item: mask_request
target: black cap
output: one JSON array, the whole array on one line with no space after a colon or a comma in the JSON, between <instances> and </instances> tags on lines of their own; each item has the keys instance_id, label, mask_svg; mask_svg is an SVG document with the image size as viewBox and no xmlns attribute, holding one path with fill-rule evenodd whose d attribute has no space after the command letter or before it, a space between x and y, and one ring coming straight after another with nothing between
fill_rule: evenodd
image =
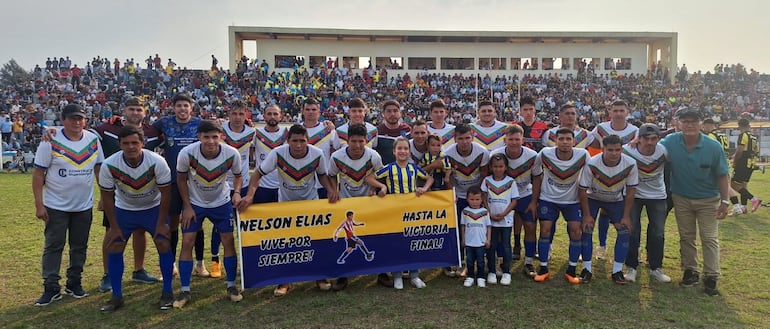
<instances>
[{"instance_id":1,"label":"black cap","mask_svg":"<svg viewBox=\"0 0 770 329\"><path fill-rule=\"evenodd\" d=\"M693 108L689 108L685 107L686 108L680 108L680 109L676 111L675 116L676 118L689 117L693 117L699 119L701 119L701 115L699 111L697 109Z\"/></svg>"},{"instance_id":2,"label":"black cap","mask_svg":"<svg viewBox=\"0 0 770 329\"><path fill-rule=\"evenodd\" d=\"M81 106L77 104L70 104L66 106L65 106L62 112L62 117L64 118L72 116L80 116L84 118L87 118L87 116L82 106Z\"/></svg>"},{"instance_id":3,"label":"black cap","mask_svg":"<svg viewBox=\"0 0 770 329\"><path fill-rule=\"evenodd\" d=\"M638 136L641 137L653 135L658 136L660 135L660 129L657 125L650 123L646 123L641 125L638 129Z\"/></svg>"}]
</instances>

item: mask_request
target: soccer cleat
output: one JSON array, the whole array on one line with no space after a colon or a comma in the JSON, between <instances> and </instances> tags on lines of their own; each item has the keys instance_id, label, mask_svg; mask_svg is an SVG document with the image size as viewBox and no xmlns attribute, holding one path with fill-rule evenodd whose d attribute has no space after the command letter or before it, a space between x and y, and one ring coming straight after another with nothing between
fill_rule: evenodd
<instances>
[{"instance_id":1,"label":"soccer cleat","mask_svg":"<svg viewBox=\"0 0 770 329\"><path fill-rule=\"evenodd\" d=\"M191 293L188 291L182 291L177 297L172 304L174 308L182 308L188 303L191 301Z\"/></svg>"},{"instance_id":2,"label":"soccer cleat","mask_svg":"<svg viewBox=\"0 0 770 329\"><path fill-rule=\"evenodd\" d=\"M519 246L514 246L512 256L512 260L516 261L517 260L521 259L521 247Z\"/></svg>"},{"instance_id":3,"label":"soccer cleat","mask_svg":"<svg viewBox=\"0 0 770 329\"><path fill-rule=\"evenodd\" d=\"M598 246L596 249L596 258L597 260L601 260L605 258L606 250L606 246Z\"/></svg>"},{"instance_id":4,"label":"soccer cleat","mask_svg":"<svg viewBox=\"0 0 770 329\"><path fill-rule=\"evenodd\" d=\"M503 273L503 274L499 282L502 285L507 286L511 284L511 277L510 273Z\"/></svg>"},{"instance_id":5,"label":"soccer cleat","mask_svg":"<svg viewBox=\"0 0 770 329\"><path fill-rule=\"evenodd\" d=\"M625 274L624 275L626 281L630 282L634 282L636 281L637 273L636 269L632 268L628 268Z\"/></svg>"},{"instance_id":6,"label":"soccer cleat","mask_svg":"<svg viewBox=\"0 0 770 329\"><path fill-rule=\"evenodd\" d=\"M279 284L274 290L274 296L276 297L280 297L284 296L288 293L290 289L290 285L288 284Z\"/></svg>"},{"instance_id":7,"label":"soccer cleat","mask_svg":"<svg viewBox=\"0 0 770 329\"><path fill-rule=\"evenodd\" d=\"M612 279L614 283L621 285L625 285L626 283L626 281L622 271L619 271L612 274Z\"/></svg>"},{"instance_id":8,"label":"soccer cleat","mask_svg":"<svg viewBox=\"0 0 770 329\"><path fill-rule=\"evenodd\" d=\"M535 276L534 277L534 281L537 282L543 282L547 280L550 276L550 273L547 271L542 271L542 273L540 272Z\"/></svg>"},{"instance_id":9,"label":"soccer cleat","mask_svg":"<svg viewBox=\"0 0 770 329\"><path fill-rule=\"evenodd\" d=\"M482 278L478 278L476 281L479 288L485 288L486 286L486 280Z\"/></svg>"},{"instance_id":10,"label":"soccer cleat","mask_svg":"<svg viewBox=\"0 0 770 329\"><path fill-rule=\"evenodd\" d=\"M394 284L393 280L385 273L379 273L377 279L377 283L385 287L391 288Z\"/></svg>"},{"instance_id":11,"label":"soccer cleat","mask_svg":"<svg viewBox=\"0 0 770 329\"><path fill-rule=\"evenodd\" d=\"M704 291L707 295L711 296L715 296L720 294L717 288L717 278L713 277L706 277L704 280Z\"/></svg>"},{"instance_id":12,"label":"soccer cleat","mask_svg":"<svg viewBox=\"0 0 770 329\"><path fill-rule=\"evenodd\" d=\"M209 272L211 278L221 278L222 276L222 266L220 262L216 261L215 261L211 263Z\"/></svg>"},{"instance_id":13,"label":"soccer cleat","mask_svg":"<svg viewBox=\"0 0 770 329\"><path fill-rule=\"evenodd\" d=\"M403 282L403 278L398 276L395 276L393 279L393 288L397 289L398 290L402 290L404 287Z\"/></svg>"},{"instance_id":14,"label":"soccer cleat","mask_svg":"<svg viewBox=\"0 0 770 329\"><path fill-rule=\"evenodd\" d=\"M316 282L316 286L322 291L327 291L331 290L331 284L328 280L324 279L322 280L317 280Z\"/></svg>"},{"instance_id":15,"label":"soccer cleat","mask_svg":"<svg viewBox=\"0 0 770 329\"><path fill-rule=\"evenodd\" d=\"M192 275L194 276L205 277L209 277L210 275L209 271L205 268L205 266L201 261L200 263L196 263L196 264L193 269Z\"/></svg>"},{"instance_id":16,"label":"soccer cleat","mask_svg":"<svg viewBox=\"0 0 770 329\"><path fill-rule=\"evenodd\" d=\"M348 285L348 279L345 277L341 277L336 280L336 281L332 286L332 291L340 291L345 289Z\"/></svg>"},{"instance_id":17,"label":"soccer cleat","mask_svg":"<svg viewBox=\"0 0 770 329\"><path fill-rule=\"evenodd\" d=\"M244 298L235 286L231 286L226 289L226 292L229 299L233 302L239 302Z\"/></svg>"},{"instance_id":18,"label":"soccer cleat","mask_svg":"<svg viewBox=\"0 0 770 329\"><path fill-rule=\"evenodd\" d=\"M423 280L418 277L417 277L410 280L412 285L417 288L419 289L426 288L427 286Z\"/></svg>"},{"instance_id":19,"label":"soccer cleat","mask_svg":"<svg viewBox=\"0 0 770 329\"><path fill-rule=\"evenodd\" d=\"M663 273L662 269L658 268L659 269L651 270L650 273L650 277L660 282L667 283L673 281L670 277Z\"/></svg>"},{"instance_id":20,"label":"soccer cleat","mask_svg":"<svg viewBox=\"0 0 770 329\"><path fill-rule=\"evenodd\" d=\"M522 270L523 274L528 277L533 278L537 275L537 273L534 269L533 265L531 264L525 264L524 268Z\"/></svg>"},{"instance_id":21,"label":"soccer cleat","mask_svg":"<svg viewBox=\"0 0 770 329\"><path fill-rule=\"evenodd\" d=\"M699 274L697 271L691 270L687 269L689 270L685 270L682 281L680 282L680 286L687 287L693 286L698 284L700 280L699 278Z\"/></svg>"},{"instance_id":22,"label":"soccer cleat","mask_svg":"<svg viewBox=\"0 0 770 329\"><path fill-rule=\"evenodd\" d=\"M581 279L574 274L566 273L565 274L565 279L571 284L579 284L581 283Z\"/></svg>"},{"instance_id":23,"label":"soccer cleat","mask_svg":"<svg viewBox=\"0 0 770 329\"><path fill-rule=\"evenodd\" d=\"M586 284L591 282L592 276L592 272L584 268L581 272L580 277L581 283Z\"/></svg>"},{"instance_id":24,"label":"soccer cleat","mask_svg":"<svg viewBox=\"0 0 770 329\"><path fill-rule=\"evenodd\" d=\"M108 274L104 274L102 278L101 277L100 285L98 289L98 291L104 293L112 290L112 287L110 279Z\"/></svg>"},{"instance_id":25,"label":"soccer cleat","mask_svg":"<svg viewBox=\"0 0 770 329\"><path fill-rule=\"evenodd\" d=\"M39 299L35 302L34 306L45 306L55 301L59 300L63 297L62 296L59 289L47 288L46 288L44 292Z\"/></svg>"},{"instance_id":26,"label":"soccer cleat","mask_svg":"<svg viewBox=\"0 0 770 329\"><path fill-rule=\"evenodd\" d=\"M466 278L463 282L463 286L466 287L472 287L474 282L474 279L472 278Z\"/></svg>"},{"instance_id":27,"label":"soccer cleat","mask_svg":"<svg viewBox=\"0 0 770 329\"><path fill-rule=\"evenodd\" d=\"M124 301L122 297L120 297L112 296L112 297L109 302L101 307L100 310L102 312L113 312L115 311L124 305Z\"/></svg>"},{"instance_id":28,"label":"soccer cleat","mask_svg":"<svg viewBox=\"0 0 770 329\"><path fill-rule=\"evenodd\" d=\"M160 310L168 310L173 308L174 298L173 293L171 292L163 292L162 294L159 302Z\"/></svg>"},{"instance_id":29,"label":"soccer cleat","mask_svg":"<svg viewBox=\"0 0 770 329\"><path fill-rule=\"evenodd\" d=\"M489 274L486 281L491 284L497 284L497 275L494 273L489 273Z\"/></svg>"},{"instance_id":30,"label":"soccer cleat","mask_svg":"<svg viewBox=\"0 0 770 329\"><path fill-rule=\"evenodd\" d=\"M73 284L71 285L67 285L64 290L65 294L69 295L77 299L83 298L89 296L88 292L85 291L80 284Z\"/></svg>"},{"instance_id":31,"label":"soccer cleat","mask_svg":"<svg viewBox=\"0 0 770 329\"><path fill-rule=\"evenodd\" d=\"M145 269L142 269L138 271L134 271L132 274L132 281L150 284L158 282L162 281L161 280L149 274Z\"/></svg>"},{"instance_id":32,"label":"soccer cleat","mask_svg":"<svg viewBox=\"0 0 770 329\"><path fill-rule=\"evenodd\" d=\"M752 213L756 212L759 207L762 203L762 200L758 198L755 197L750 200L751 202L751 211Z\"/></svg>"}]
</instances>

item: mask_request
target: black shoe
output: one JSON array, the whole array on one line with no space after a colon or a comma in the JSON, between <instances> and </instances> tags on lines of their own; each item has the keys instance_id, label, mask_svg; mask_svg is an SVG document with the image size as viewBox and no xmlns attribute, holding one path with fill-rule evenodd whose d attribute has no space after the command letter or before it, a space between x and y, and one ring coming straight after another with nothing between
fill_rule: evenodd
<instances>
[{"instance_id":1,"label":"black shoe","mask_svg":"<svg viewBox=\"0 0 770 329\"><path fill-rule=\"evenodd\" d=\"M67 285L64 290L65 294L69 295L77 299L83 298L89 296L88 292L85 291L80 284L73 284L71 285Z\"/></svg>"},{"instance_id":2,"label":"black shoe","mask_svg":"<svg viewBox=\"0 0 770 329\"><path fill-rule=\"evenodd\" d=\"M162 294L159 302L160 310L168 310L173 308L174 297L172 292L163 292Z\"/></svg>"},{"instance_id":3,"label":"black shoe","mask_svg":"<svg viewBox=\"0 0 770 329\"><path fill-rule=\"evenodd\" d=\"M624 275L622 271L619 271L612 274L612 279L614 283L621 285L625 285L626 283L626 281Z\"/></svg>"},{"instance_id":4,"label":"black shoe","mask_svg":"<svg viewBox=\"0 0 770 329\"><path fill-rule=\"evenodd\" d=\"M121 297L112 296L112 297L108 303L101 307L101 312L113 312L117 310L119 308L123 306L124 302L123 298Z\"/></svg>"},{"instance_id":5,"label":"black shoe","mask_svg":"<svg viewBox=\"0 0 770 329\"><path fill-rule=\"evenodd\" d=\"M384 273L380 273L379 275L378 273L377 283L385 287L392 288L394 283L392 279L390 278L388 274Z\"/></svg>"},{"instance_id":6,"label":"black shoe","mask_svg":"<svg viewBox=\"0 0 770 329\"><path fill-rule=\"evenodd\" d=\"M699 274L697 271L691 270L687 269L689 270L685 270L683 278L681 282L680 281L680 286L686 287L690 287L698 284L700 279L699 278Z\"/></svg>"},{"instance_id":7,"label":"black shoe","mask_svg":"<svg viewBox=\"0 0 770 329\"><path fill-rule=\"evenodd\" d=\"M590 283L590 282L592 278L592 272L584 268L581 272L580 277L581 283L585 283L584 284Z\"/></svg>"},{"instance_id":8,"label":"black shoe","mask_svg":"<svg viewBox=\"0 0 770 329\"><path fill-rule=\"evenodd\" d=\"M712 296L716 296L720 294L720 293L717 289L717 278L713 277L708 277L704 279L704 291L707 295Z\"/></svg>"},{"instance_id":9,"label":"black shoe","mask_svg":"<svg viewBox=\"0 0 770 329\"><path fill-rule=\"evenodd\" d=\"M512 256L512 260L520 260L521 258L521 247L519 246L514 246Z\"/></svg>"},{"instance_id":10,"label":"black shoe","mask_svg":"<svg viewBox=\"0 0 770 329\"><path fill-rule=\"evenodd\" d=\"M336 280L336 281L332 286L332 290L335 291L340 291L345 289L348 285L348 279L345 277L341 277Z\"/></svg>"},{"instance_id":11,"label":"black shoe","mask_svg":"<svg viewBox=\"0 0 770 329\"><path fill-rule=\"evenodd\" d=\"M534 269L533 265L531 264L525 264L522 270L522 273L526 276L530 278L534 278L537 274L537 273Z\"/></svg>"},{"instance_id":12,"label":"black shoe","mask_svg":"<svg viewBox=\"0 0 770 329\"><path fill-rule=\"evenodd\" d=\"M60 292L60 288L46 287L41 297L35 302L34 306L45 306L55 301L59 300L63 297Z\"/></svg>"}]
</instances>

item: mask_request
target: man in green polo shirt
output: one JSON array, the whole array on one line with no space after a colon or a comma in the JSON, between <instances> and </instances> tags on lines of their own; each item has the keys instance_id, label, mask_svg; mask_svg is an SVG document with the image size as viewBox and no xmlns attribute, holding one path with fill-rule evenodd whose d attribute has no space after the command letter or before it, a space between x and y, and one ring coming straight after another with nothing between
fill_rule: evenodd
<instances>
[{"instance_id":1,"label":"man in green polo shirt","mask_svg":"<svg viewBox=\"0 0 770 329\"><path fill-rule=\"evenodd\" d=\"M704 292L710 295L718 295L717 280L720 274L720 251L718 236L718 221L726 217L729 203L728 196L729 183L728 178L728 166L721 144L701 133L701 116L697 109L683 108L675 112L679 122L680 131L669 135L660 142L668 151L668 158L671 169L671 190L680 238L680 255L684 273L680 286L695 286L700 280L696 234L699 229L703 252Z\"/></svg>"}]
</instances>

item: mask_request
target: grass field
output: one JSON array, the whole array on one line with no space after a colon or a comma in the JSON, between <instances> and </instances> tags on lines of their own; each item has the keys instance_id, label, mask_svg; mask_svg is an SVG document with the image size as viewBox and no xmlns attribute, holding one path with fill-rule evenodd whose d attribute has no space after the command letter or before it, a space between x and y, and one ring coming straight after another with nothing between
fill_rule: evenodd
<instances>
[{"instance_id":1,"label":"grass field","mask_svg":"<svg viewBox=\"0 0 770 329\"><path fill-rule=\"evenodd\" d=\"M572 286L562 278L566 265L566 237L564 222L560 224L555 241L551 279L544 283L535 283L519 274L522 262L514 262L513 283L508 287L492 285L485 289L462 287L460 279L444 278L437 270L421 272L429 287L419 290L407 286L402 292L377 286L374 275L354 278L347 290L338 293L318 291L311 283L300 284L285 298L273 298L271 288L244 291L244 301L234 304L224 299L224 280L193 277L193 302L183 310L161 311L156 308L161 286L127 282L124 286L125 307L110 315L101 314L98 309L110 296L96 291L102 273L100 245L103 234L100 214L95 214L83 285L92 295L79 301L68 296L44 308L31 306L41 293L40 264L43 242L43 224L35 218L30 175L2 173L0 177L0 237L0 270L0 327L11 328L40 327L83 328L108 327L229 328L544 328L752 328L767 327L770 316L770 274L768 246L770 242L770 211L764 206L757 213L727 218L720 226L723 276L719 283L722 296L710 297L702 293L702 287L684 288L677 286L682 274L679 268L678 238L673 214L668 219L664 268L675 282L666 284L650 281L646 270L641 270L638 282L619 287L610 280L612 260L594 261L594 281L587 285ZM756 172L752 184L752 190L765 200L770 200L769 176ZM150 246L147 253L147 269L158 275L157 254ZM125 280L129 280L133 254L127 249ZM61 272L63 276L68 263L66 248ZM610 246L615 239L611 229ZM176 279L173 286L178 290L179 283Z\"/></svg>"}]
</instances>

